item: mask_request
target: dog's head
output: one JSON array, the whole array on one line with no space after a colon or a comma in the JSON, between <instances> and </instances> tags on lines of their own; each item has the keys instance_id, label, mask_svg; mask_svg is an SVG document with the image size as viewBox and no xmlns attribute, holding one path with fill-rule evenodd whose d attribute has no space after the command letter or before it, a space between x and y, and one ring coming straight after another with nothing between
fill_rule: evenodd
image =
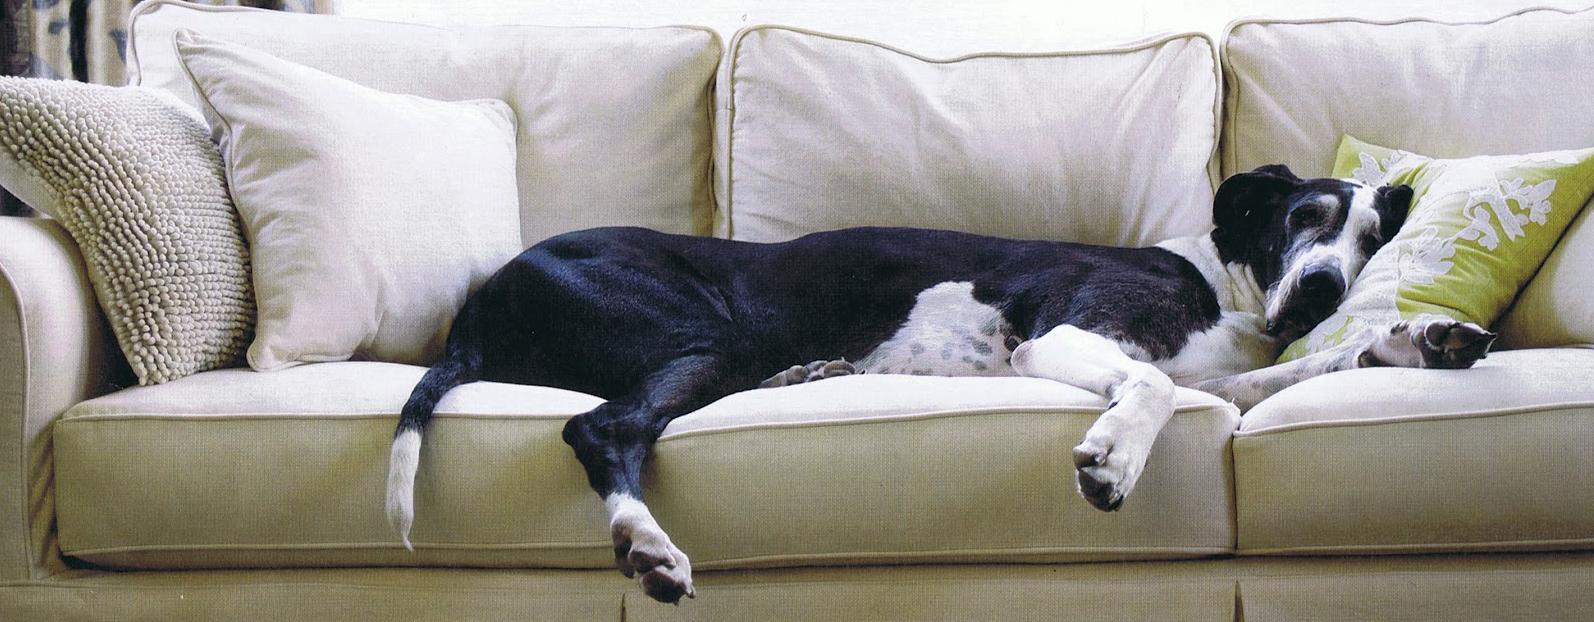
<instances>
[{"instance_id":1,"label":"dog's head","mask_svg":"<svg viewBox=\"0 0 1594 622\"><path fill-rule=\"evenodd\" d=\"M1283 165L1270 165L1230 177L1219 187L1214 204L1214 241L1222 261L1248 265L1266 294L1265 307L1268 334L1287 341L1300 337L1334 312L1352 282L1372 255L1396 234L1405 219L1414 193L1405 185L1374 188L1356 181L1324 178L1302 180Z\"/></svg>"}]
</instances>

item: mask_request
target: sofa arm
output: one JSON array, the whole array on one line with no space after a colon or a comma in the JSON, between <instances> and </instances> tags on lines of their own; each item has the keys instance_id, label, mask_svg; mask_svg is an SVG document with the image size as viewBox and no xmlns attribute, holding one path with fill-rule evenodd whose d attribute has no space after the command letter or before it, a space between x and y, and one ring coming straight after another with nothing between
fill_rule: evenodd
<instances>
[{"instance_id":1,"label":"sofa arm","mask_svg":"<svg viewBox=\"0 0 1594 622\"><path fill-rule=\"evenodd\" d=\"M54 512L50 425L61 413L76 403L115 390L117 382L127 383L126 366L109 327L96 302L77 247L56 221L40 218L0 217L0 583L40 578L63 568L53 534Z\"/></svg>"}]
</instances>

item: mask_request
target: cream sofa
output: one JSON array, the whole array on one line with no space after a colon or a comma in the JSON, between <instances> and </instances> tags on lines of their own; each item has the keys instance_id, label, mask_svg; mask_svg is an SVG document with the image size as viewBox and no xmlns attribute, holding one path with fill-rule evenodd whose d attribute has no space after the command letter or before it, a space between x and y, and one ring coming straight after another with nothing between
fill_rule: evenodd
<instances>
[{"instance_id":1,"label":"cream sofa","mask_svg":"<svg viewBox=\"0 0 1594 622\"><path fill-rule=\"evenodd\" d=\"M1497 328L1504 346L1470 371L1367 369L1324 376L1288 389L1245 413L1211 395L1184 390L1134 495L1118 513L1099 513L1076 497L1068 451L1105 404L1100 397L1039 380L870 376L737 394L670 424L646 479L652 511L694 561L699 597L676 608L654 604L614 571L601 505L558 435L564 419L599 402L594 397L550 389L481 383L460 388L440 406L418 484L414 553L404 550L385 521L382 499L392 423L423 368L382 362L318 363L267 373L228 368L145 388L133 384L66 232L50 219L0 219L0 453L11 457L0 471L0 620L422 619L723 620L772 619L1575 619L1594 607L1594 229L1585 212ZM747 28L728 41L700 28L459 30L185 5L161 0L140 7L132 35L134 81L193 98L171 61L170 37L178 26L237 41L383 89L446 98L501 97L521 114L522 235L528 244L558 231L612 223L762 241L855 224L904 224L1131 246L1206 231L1213 185L1226 174L1280 161L1304 175L1326 175L1341 132L1443 157L1594 146L1594 12L1530 11L1483 23L1241 20L1220 40L1184 33L1093 51L929 59L870 42L781 27Z\"/></svg>"}]
</instances>

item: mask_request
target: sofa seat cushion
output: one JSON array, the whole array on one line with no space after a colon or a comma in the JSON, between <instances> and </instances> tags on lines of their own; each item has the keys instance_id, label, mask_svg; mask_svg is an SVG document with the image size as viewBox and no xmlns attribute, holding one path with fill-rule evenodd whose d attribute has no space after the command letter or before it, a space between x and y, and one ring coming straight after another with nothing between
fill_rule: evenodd
<instances>
[{"instance_id":1,"label":"sofa seat cushion","mask_svg":"<svg viewBox=\"0 0 1594 622\"><path fill-rule=\"evenodd\" d=\"M1594 349L1566 348L1495 352L1469 370L1363 369L1324 375L1285 390L1249 410L1233 443L1241 552L1263 554L1384 553L1594 548L1594 384Z\"/></svg>"},{"instance_id":2,"label":"sofa seat cushion","mask_svg":"<svg viewBox=\"0 0 1594 622\"><path fill-rule=\"evenodd\" d=\"M604 567L612 564L604 511L560 435L565 420L602 402L594 396L548 388L482 382L461 387L444 397L426 443L416 493L415 553L405 551L386 519L384 500L391 440L398 412L425 368L387 363L342 362L315 364L266 373L235 369L208 372L158 386L133 388L78 404L55 425L58 525L63 553L108 566L147 568L382 565L428 565Z\"/></svg>"},{"instance_id":3,"label":"sofa seat cushion","mask_svg":"<svg viewBox=\"0 0 1594 622\"><path fill-rule=\"evenodd\" d=\"M658 442L654 466L646 483L655 516L700 569L920 562L1028 562L1176 558L1232 552L1233 537L1229 440L1238 422L1238 409L1207 394L1179 389L1177 413L1159 438L1137 487L1119 511L1105 514L1089 506L1077 493L1070 450L1107 405L1105 398L1051 381L1022 378L961 378L867 375L737 394L672 423Z\"/></svg>"},{"instance_id":4,"label":"sofa seat cushion","mask_svg":"<svg viewBox=\"0 0 1594 622\"><path fill-rule=\"evenodd\" d=\"M560 435L565 418L599 404L596 397L542 387L479 383L459 387L442 400L423 449L416 493L415 552L405 551L386 521L383 502L392 425L423 368L385 363L345 362L307 365L276 372L212 371L158 386L134 388L79 404L55 425L59 529L63 553L94 564L132 568L406 565L610 568L612 555L602 506ZM1076 496L1069 451L1105 404L1101 397L1042 380L868 376L737 394L671 423L645 476L654 513L700 568L907 561L1020 561L1189 557L1233 550L1228 440L1239 420L1235 408L1199 392L1180 391L1180 410L1163 435L1136 493L1117 514L1099 513Z\"/></svg>"}]
</instances>

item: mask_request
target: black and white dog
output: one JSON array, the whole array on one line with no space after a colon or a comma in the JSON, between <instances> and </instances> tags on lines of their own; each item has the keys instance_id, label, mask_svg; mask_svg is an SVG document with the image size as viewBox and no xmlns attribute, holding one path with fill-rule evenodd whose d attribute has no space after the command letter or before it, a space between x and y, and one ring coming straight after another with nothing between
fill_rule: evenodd
<instances>
[{"instance_id":1,"label":"black and white dog","mask_svg":"<svg viewBox=\"0 0 1594 622\"><path fill-rule=\"evenodd\" d=\"M1366 261L1402 224L1413 193L1405 186L1375 188L1338 179L1299 179L1283 166L1268 166L1227 179L1214 198L1214 232L1137 249L1002 239L942 231L869 227L820 233L779 244L754 244L620 227L582 231L550 238L519 255L471 295L453 323L444 358L426 373L403 408L392 450L386 511L407 545L413 514L413 488L423 433L439 399L455 385L481 380L554 386L601 396L609 401L568 421L562 432L608 510L618 567L664 603L694 595L688 559L659 527L642 500L640 472L665 424L734 392L852 373L1024 376L1052 379L1109 397L1109 405L1073 451L1078 491L1100 510L1116 510L1136 484L1155 438L1175 409L1175 385L1206 389L1247 406L1291 384L1328 371L1375 365L1466 367L1482 357L1494 336L1478 326L1435 317L1363 333L1331 351L1270 368L1281 347L1330 314Z\"/></svg>"}]
</instances>

